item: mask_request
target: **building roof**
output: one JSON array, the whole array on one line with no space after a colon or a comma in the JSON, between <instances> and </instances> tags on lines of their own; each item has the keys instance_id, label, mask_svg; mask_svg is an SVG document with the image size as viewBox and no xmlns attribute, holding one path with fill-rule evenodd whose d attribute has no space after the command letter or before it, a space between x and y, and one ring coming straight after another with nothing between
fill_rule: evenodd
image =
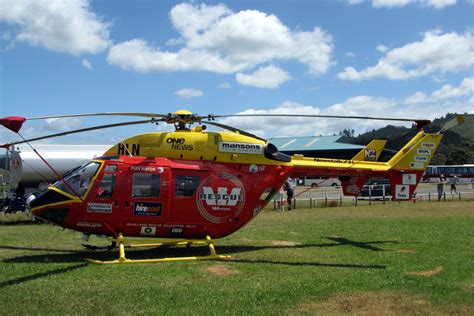
<instances>
[{"instance_id":1,"label":"building roof","mask_svg":"<svg viewBox=\"0 0 474 316\"><path fill-rule=\"evenodd\" d=\"M350 144L337 141L341 140L342 136L338 135L339 136L320 136L298 137L279 137L271 138L269 141L275 145L280 151L287 152L319 151L326 151L349 150L361 150L365 146Z\"/></svg>"}]
</instances>

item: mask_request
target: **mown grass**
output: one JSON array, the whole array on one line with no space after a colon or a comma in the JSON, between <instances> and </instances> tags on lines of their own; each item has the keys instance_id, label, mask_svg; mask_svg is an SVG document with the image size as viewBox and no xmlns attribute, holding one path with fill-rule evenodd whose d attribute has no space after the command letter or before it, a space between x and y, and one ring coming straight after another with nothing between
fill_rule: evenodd
<instances>
[{"instance_id":1,"label":"mown grass","mask_svg":"<svg viewBox=\"0 0 474 316\"><path fill-rule=\"evenodd\" d=\"M387 205L304 209L288 212L265 211L246 227L233 235L217 241L217 252L232 255L233 261L204 261L173 263L102 266L84 263L83 258L114 259L117 252L94 252L84 250L80 245L80 235L48 225L22 225L0 226L0 314L206 314L301 314L354 312L359 313L423 314L442 313L474 314L474 294L474 230L474 202L451 202L446 203L392 203ZM190 249L139 249L126 252L129 258L206 254L206 248L194 247Z\"/></svg>"}]
</instances>

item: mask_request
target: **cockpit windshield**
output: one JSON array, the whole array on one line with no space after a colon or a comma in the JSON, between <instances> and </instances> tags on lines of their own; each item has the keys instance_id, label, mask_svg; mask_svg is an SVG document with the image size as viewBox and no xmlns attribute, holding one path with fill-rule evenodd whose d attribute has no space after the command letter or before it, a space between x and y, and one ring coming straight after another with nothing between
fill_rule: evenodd
<instances>
[{"instance_id":1,"label":"cockpit windshield","mask_svg":"<svg viewBox=\"0 0 474 316\"><path fill-rule=\"evenodd\" d=\"M64 180L56 182L53 186L58 189L68 193L74 196L78 195L83 196L87 191L92 182L93 178L97 172L101 164L97 162L92 162L85 165L66 176ZM67 185L63 182L66 181Z\"/></svg>"}]
</instances>

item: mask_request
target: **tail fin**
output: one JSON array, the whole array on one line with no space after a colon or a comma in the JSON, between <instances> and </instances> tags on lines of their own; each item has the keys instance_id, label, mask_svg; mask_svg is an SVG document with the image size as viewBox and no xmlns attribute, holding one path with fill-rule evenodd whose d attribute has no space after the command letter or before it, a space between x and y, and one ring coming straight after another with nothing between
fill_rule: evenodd
<instances>
[{"instance_id":1,"label":"tail fin","mask_svg":"<svg viewBox=\"0 0 474 316\"><path fill-rule=\"evenodd\" d=\"M352 160L361 161L378 161L378 159L384 148L387 142L387 140L372 140L371 142L352 158Z\"/></svg>"},{"instance_id":2,"label":"tail fin","mask_svg":"<svg viewBox=\"0 0 474 316\"><path fill-rule=\"evenodd\" d=\"M390 180L392 197L396 200L407 200L412 198L416 188L426 168L433 156L442 138L443 134L425 134L421 131L416 136L388 161L389 170L388 171L388 176Z\"/></svg>"}]
</instances>

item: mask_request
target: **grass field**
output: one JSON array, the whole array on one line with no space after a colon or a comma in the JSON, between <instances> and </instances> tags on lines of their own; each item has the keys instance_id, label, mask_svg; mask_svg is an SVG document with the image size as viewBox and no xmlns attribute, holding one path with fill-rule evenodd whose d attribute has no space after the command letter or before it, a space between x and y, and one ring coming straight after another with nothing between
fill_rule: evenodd
<instances>
[{"instance_id":1,"label":"grass field","mask_svg":"<svg viewBox=\"0 0 474 316\"><path fill-rule=\"evenodd\" d=\"M265 211L246 227L233 235L217 241L217 252L232 255L233 261L212 261L104 266L88 264L83 261L84 257L115 259L116 252L86 252L80 245L80 235L48 225L22 225L0 226L0 315L21 314L215 314L340 314L349 312L359 314L474 314L474 202L450 202L445 203L394 203L377 206L342 207L281 212ZM208 253L202 246L189 249L140 249L126 252L129 258L178 254L191 255Z\"/></svg>"}]
</instances>

